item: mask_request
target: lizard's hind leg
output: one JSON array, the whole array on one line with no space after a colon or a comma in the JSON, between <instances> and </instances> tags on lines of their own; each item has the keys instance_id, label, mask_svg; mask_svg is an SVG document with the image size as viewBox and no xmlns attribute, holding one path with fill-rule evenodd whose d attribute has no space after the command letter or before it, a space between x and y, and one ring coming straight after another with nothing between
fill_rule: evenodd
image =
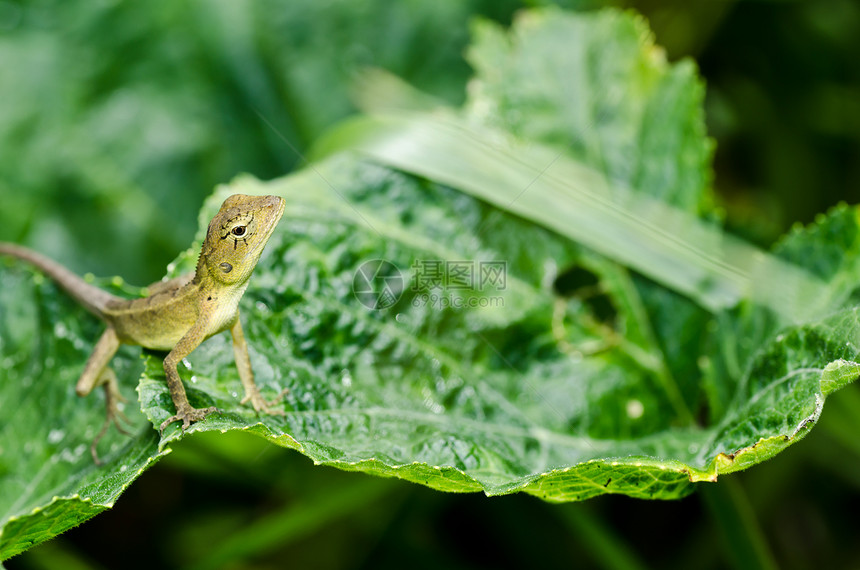
<instances>
[{"instance_id":1,"label":"lizard's hind leg","mask_svg":"<svg viewBox=\"0 0 860 570\"><path fill-rule=\"evenodd\" d=\"M129 420L119 408L118 403L125 400L120 393L116 376L112 369L108 365L118 348L120 343L115 331L112 327L108 327L97 343L85 366L84 370L76 386L76 393L80 396L87 396L96 386L103 386L105 393L106 417L101 429L91 444L90 448L91 454L96 464L102 465L97 453L97 444L105 434L112 422L120 432L126 435L132 435L120 425L120 419L131 425Z\"/></svg>"},{"instance_id":2,"label":"lizard's hind leg","mask_svg":"<svg viewBox=\"0 0 860 570\"><path fill-rule=\"evenodd\" d=\"M125 402L126 398L121 395L115 373L111 368L107 367L103 371L101 376L96 385L103 386L105 394L106 415L105 420L99 432L91 443L90 451L94 461L98 466L103 464L99 458L97 452L97 445L107 431L112 422L119 432L125 435L129 436L133 435L123 427L120 421L121 420L130 426L132 422L129 419L119 407L117 402Z\"/></svg>"}]
</instances>

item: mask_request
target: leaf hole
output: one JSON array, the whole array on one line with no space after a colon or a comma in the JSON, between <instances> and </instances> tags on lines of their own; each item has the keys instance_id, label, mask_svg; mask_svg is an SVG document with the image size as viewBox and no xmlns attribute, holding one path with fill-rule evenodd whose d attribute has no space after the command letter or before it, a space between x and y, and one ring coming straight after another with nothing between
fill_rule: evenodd
<instances>
[{"instance_id":1,"label":"leaf hole","mask_svg":"<svg viewBox=\"0 0 860 570\"><path fill-rule=\"evenodd\" d=\"M572 266L558 275L553 284L553 288L557 295L564 297L575 297L587 306L596 321L613 326L617 318L617 312L609 295L604 292L601 286L599 275L581 266Z\"/></svg>"}]
</instances>

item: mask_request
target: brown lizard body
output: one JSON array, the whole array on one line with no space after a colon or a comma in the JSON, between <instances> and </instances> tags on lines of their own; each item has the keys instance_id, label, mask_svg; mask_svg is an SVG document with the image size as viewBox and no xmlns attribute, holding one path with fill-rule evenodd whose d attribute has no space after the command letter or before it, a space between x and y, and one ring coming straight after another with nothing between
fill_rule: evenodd
<instances>
[{"instance_id":1,"label":"brown lizard body","mask_svg":"<svg viewBox=\"0 0 860 570\"><path fill-rule=\"evenodd\" d=\"M112 421L119 429L117 400L121 398L115 375L108 365L120 344L138 345L151 349L169 351L163 363L170 394L177 412L159 426L161 432L173 421L182 421L184 428L218 410L213 407L198 409L191 406L177 371L177 364L210 336L229 329L233 338L234 355L245 392L243 403L250 401L255 410L282 415L263 399L255 383L246 343L239 318L238 305L262 251L283 213L285 204L280 197L233 195L228 198L210 223L194 273L151 285L147 297L129 300L112 295L88 283L58 263L22 246L0 242L0 253L22 259L34 265L55 281L88 310L106 322L107 328L98 341L76 385L77 395L86 396L97 386L103 386L106 394L107 417L101 431L91 445L92 457L99 463L95 447Z\"/></svg>"}]
</instances>

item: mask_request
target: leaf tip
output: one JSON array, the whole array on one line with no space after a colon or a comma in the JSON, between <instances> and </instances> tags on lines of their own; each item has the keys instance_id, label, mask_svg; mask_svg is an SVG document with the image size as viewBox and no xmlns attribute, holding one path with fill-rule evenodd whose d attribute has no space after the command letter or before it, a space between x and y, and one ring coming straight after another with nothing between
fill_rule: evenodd
<instances>
[{"instance_id":1,"label":"leaf tip","mask_svg":"<svg viewBox=\"0 0 860 570\"><path fill-rule=\"evenodd\" d=\"M821 374L820 385L821 394L825 397L857 379L860 374L860 363L849 361L843 359L839 359L831 362L826 365Z\"/></svg>"}]
</instances>

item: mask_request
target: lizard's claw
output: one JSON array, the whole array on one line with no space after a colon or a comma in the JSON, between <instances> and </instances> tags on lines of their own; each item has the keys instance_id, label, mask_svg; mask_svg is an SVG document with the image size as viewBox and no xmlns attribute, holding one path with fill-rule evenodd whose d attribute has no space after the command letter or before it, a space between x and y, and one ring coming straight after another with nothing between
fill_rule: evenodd
<instances>
[{"instance_id":1,"label":"lizard's claw","mask_svg":"<svg viewBox=\"0 0 860 570\"><path fill-rule=\"evenodd\" d=\"M188 406L181 408L172 416L163 422L159 427L160 434L163 434L164 429L170 424L176 421L182 421L182 429L183 431L189 427L191 423L199 421L213 413L221 413L215 406L199 409Z\"/></svg>"},{"instance_id":2,"label":"lizard's claw","mask_svg":"<svg viewBox=\"0 0 860 570\"><path fill-rule=\"evenodd\" d=\"M283 397L289 392L289 389L283 389L276 398L270 401L266 401L257 389L249 393L239 402L244 405L250 401L256 412L263 412L272 415L286 415L284 410L276 408L283 401Z\"/></svg>"}]
</instances>

